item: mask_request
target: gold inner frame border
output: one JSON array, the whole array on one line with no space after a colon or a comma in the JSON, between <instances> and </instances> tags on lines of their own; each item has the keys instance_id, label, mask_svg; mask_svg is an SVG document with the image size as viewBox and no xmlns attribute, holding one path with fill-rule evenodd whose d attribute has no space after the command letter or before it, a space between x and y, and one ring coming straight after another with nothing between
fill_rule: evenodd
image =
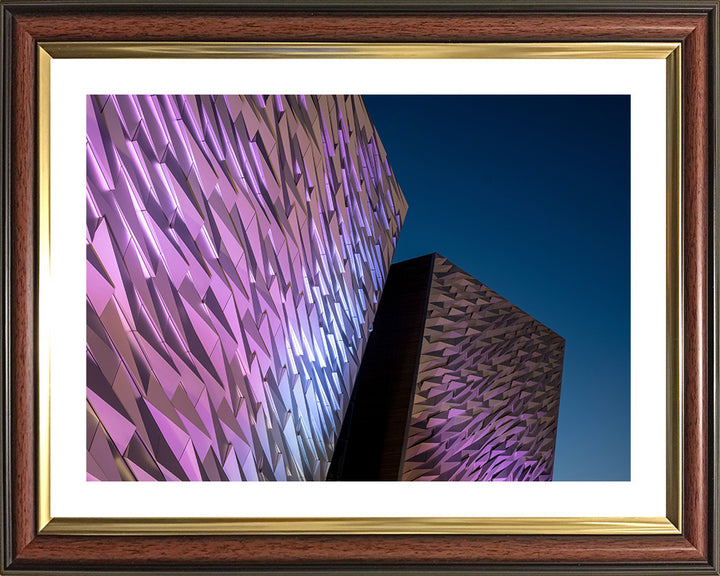
<instances>
[{"instance_id":1,"label":"gold inner frame border","mask_svg":"<svg viewBox=\"0 0 720 576\"><path fill-rule=\"evenodd\" d=\"M682 529L682 333L681 279L682 263L682 172L681 43L625 42L553 43L457 43L451 44L317 43L149 42L39 42L37 58L38 176L38 357L37 524L39 534L106 535L361 534L583 534L680 534ZM51 261L50 230L50 83L51 60L56 58L386 58L601 59L664 59L666 63L666 198L667 205L666 274L667 351L666 375L666 517L519 517L243 518L53 518L50 512L50 365L51 358L48 291Z\"/></svg>"}]
</instances>

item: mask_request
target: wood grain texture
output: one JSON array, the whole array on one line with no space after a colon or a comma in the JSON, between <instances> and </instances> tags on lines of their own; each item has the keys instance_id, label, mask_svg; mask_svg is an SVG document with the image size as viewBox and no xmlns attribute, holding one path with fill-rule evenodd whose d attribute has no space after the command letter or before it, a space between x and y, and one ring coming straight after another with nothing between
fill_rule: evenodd
<instances>
[{"instance_id":1,"label":"wood grain texture","mask_svg":"<svg viewBox=\"0 0 720 576\"><path fill-rule=\"evenodd\" d=\"M702 18L696 15L671 16L659 14L639 16L628 14L586 15L493 14L489 15L353 15L349 16L325 15L296 15L217 13L204 15L182 14L150 15L133 13L117 15L60 15L50 18L40 15L18 15L18 25L28 30L38 41L125 40L132 39L178 41L372 41L403 42L441 41L471 42L532 41L617 41L626 40L659 41L684 38L696 28Z\"/></svg>"},{"instance_id":2,"label":"wood grain texture","mask_svg":"<svg viewBox=\"0 0 720 576\"><path fill-rule=\"evenodd\" d=\"M157 563L184 566L202 564L217 568L234 564L256 566L270 563L295 565L362 564L368 563L413 565L430 564L466 564L516 562L554 563L558 562L617 563L637 562L640 557L647 562L701 561L703 557L680 536L608 536L604 537L528 536L367 536L219 537L215 538L193 537L115 537L102 539L87 537L41 537L26 549L21 564L45 566L71 561L90 567L109 567L126 563Z\"/></svg>"},{"instance_id":3,"label":"wood grain texture","mask_svg":"<svg viewBox=\"0 0 720 576\"><path fill-rule=\"evenodd\" d=\"M347 15L273 14L228 12L177 14L168 9L164 13L46 14L17 11L13 30L12 103L14 126L12 179L13 297L12 432L13 568L46 571L76 566L91 569L136 566L193 569L285 568L311 571L324 567L468 568L507 562L520 565L560 563L555 572L583 568L594 571L596 564L635 566L638 570L667 565L687 573L711 571L707 559L710 532L707 452L708 418L708 278L707 273L709 184L709 60L709 39L708 14L687 13L625 14L443 14ZM680 536L443 536L145 537L71 537L35 535L34 469L35 295L35 187L34 165L35 41L100 40L134 40L335 41L633 41L683 41L684 161L685 405L684 534Z\"/></svg>"},{"instance_id":4,"label":"wood grain texture","mask_svg":"<svg viewBox=\"0 0 720 576\"><path fill-rule=\"evenodd\" d=\"M15 29L13 36L13 49L16 65L12 79L14 127L11 180L12 196L11 287L12 309L11 313L12 333L11 351L12 405L13 413L11 455L12 459L13 523L13 547L15 555L20 554L24 547L35 538L35 453L34 416L35 398L34 394L35 370L35 231L35 109L35 72L34 68L35 48L32 35Z\"/></svg>"},{"instance_id":5,"label":"wood grain texture","mask_svg":"<svg viewBox=\"0 0 720 576\"><path fill-rule=\"evenodd\" d=\"M708 182L708 122L709 118L707 54L708 44L707 23L703 20L687 38L683 47L687 56L683 60L683 84L693 88L683 90L684 128L683 170L684 260L684 299L685 303L684 330L685 343L684 374L685 389L684 440L684 480L686 497L683 503L684 531L686 537L703 555L707 554L708 491L707 480L708 390L707 333L709 321L707 271L708 245L707 237L709 195Z\"/></svg>"}]
</instances>

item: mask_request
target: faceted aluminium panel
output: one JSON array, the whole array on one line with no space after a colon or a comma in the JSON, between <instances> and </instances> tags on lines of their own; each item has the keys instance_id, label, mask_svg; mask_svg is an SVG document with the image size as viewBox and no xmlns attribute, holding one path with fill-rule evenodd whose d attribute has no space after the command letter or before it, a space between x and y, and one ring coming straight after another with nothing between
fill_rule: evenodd
<instances>
[{"instance_id":1,"label":"faceted aluminium panel","mask_svg":"<svg viewBox=\"0 0 720 576\"><path fill-rule=\"evenodd\" d=\"M564 352L564 339L441 256L435 255L415 388L413 396L402 474L402 480L552 480L552 475Z\"/></svg>"},{"instance_id":2,"label":"faceted aluminium panel","mask_svg":"<svg viewBox=\"0 0 720 576\"><path fill-rule=\"evenodd\" d=\"M163 96L104 95L87 98L87 478L93 480L279 480L324 479L407 207L360 96Z\"/></svg>"},{"instance_id":3,"label":"faceted aluminium panel","mask_svg":"<svg viewBox=\"0 0 720 576\"><path fill-rule=\"evenodd\" d=\"M433 254L392 264L347 412L328 475L329 480L369 481L374 480L551 480L552 474L565 340L438 254Z\"/></svg>"}]
</instances>

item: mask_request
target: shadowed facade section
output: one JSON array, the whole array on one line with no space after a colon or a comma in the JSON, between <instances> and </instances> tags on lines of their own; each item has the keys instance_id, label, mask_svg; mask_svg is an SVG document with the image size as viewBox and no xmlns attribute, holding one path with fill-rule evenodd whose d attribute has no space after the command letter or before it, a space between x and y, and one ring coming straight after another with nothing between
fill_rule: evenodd
<instances>
[{"instance_id":1,"label":"shadowed facade section","mask_svg":"<svg viewBox=\"0 0 720 576\"><path fill-rule=\"evenodd\" d=\"M398 480L407 431L408 411L413 392L428 295L428 287L433 256L429 255L395 264L391 267L350 403L343 425L327 480Z\"/></svg>"},{"instance_id":2,"label":"shadowed facade section","mask_svg":"<svg viewBox=\"0 0 720 576\"><path fill-rule=\"evenodd\" d=\"M434 480L552 480L564 348L564 339L441 256L436 254L392 266L389 278L394 278L393 292L394 306L381 303L354 393L357 399L353 412L349 412L341 436L347 436L330 469L341 480L371 479ZM396 308L404 293L415 295L424 272L410 273L412 263L424 265L425 293L415 303L424 302L422 311L410 305ZM398 424L401 407L386 408L392 399L404 401L404 427ZM362 448L363 434L375 439ZM392 466L372 466L372 462L384 462ZM417 359L411 368L407 360L413 356ZM402 439L396 436L399 429L404 430ZM380 333L387 326L388 334Z\"/></svg>"}]
</instances>

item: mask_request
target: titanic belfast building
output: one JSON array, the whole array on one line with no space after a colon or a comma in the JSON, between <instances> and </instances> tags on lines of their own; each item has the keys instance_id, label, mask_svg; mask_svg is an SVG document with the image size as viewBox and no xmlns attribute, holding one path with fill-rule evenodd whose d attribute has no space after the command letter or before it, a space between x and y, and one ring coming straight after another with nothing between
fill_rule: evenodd
<instances>
[{"instance_id":1,"label":"titanic belfast building","mask_svg":"<svg viewBox=\"0 0 720 576\"><path fill-rule=\"evenodd\" d=\"M552 480L565 340L439 254L433 254L393 265L358 377L328 479L343 480Z\"/></svg>"},{"instance_id":2,"label":"titanic belfast building","mask_svg":"<svg viewBox=\"0 0 720 576\"><path fill-rule=\"evenodd\" d=\"M437 254L391 265L393 255L408 208L377 132L360 96L92 95L87 97L87 344L86 349L87 479L140 481L427 480L550 480L552 473L565 340Z\"/></svg>"}]
</instances>

